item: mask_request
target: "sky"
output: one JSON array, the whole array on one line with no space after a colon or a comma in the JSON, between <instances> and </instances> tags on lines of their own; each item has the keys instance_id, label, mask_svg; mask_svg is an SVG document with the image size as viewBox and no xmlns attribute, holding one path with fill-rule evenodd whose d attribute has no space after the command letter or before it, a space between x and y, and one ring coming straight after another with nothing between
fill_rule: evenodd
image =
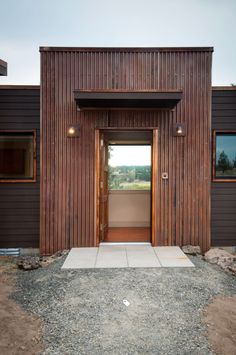
<instances>
[{"instance_id":1,"label":"sky","mask_svg":"<svg viewBox=\"0 0 236 355\"><path fill-rule=\"evenodd\" d=\"M109 165L113 167L120 166L138 166L151 165L151 146L131 146L133 145L125 146L117 146L113 145L112 147L111 156L109 160Z\"/></svg>"},{"instance_id":2,"label":"sky","mask_svg":"<svg viewBox=\"0 0 236 355\"><path fill-rule=\"evenodd\" d=\"M1 15L0 20L0 58L8 62L8 77L0 77L0 84L40 84L40 65L39 46L59 46L130 47L144 47L149 46L153 47L203 46L213 46L215 50L213 60L213 72L212 81L213 85L229 85L236 82L236 0L0 0Z\"/></svg>"}]
</instances>

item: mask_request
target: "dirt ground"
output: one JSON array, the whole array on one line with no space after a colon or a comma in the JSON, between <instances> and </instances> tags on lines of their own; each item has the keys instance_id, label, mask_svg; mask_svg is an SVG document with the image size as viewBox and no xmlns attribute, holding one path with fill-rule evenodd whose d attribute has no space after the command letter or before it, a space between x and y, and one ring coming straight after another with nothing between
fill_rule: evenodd
<instances>
[{"instance_id":1,"label":"dirt ground","mask_svg":"<svg viewBox=\"0 0 236 355\"><path fill-rule=\"evenodd\" d=\"M56 261L47 267L32 271L17 271L14 260L0 257L0 355L33 355L40 354L51 355L66 354L71 355L138 354L181 355L185 354L224 355L236 355L236 285L234 276L197 258L191 259L197 268L182 269L123 269L61 271L62 260ZM127 308L122 302L125 298L131 303Z\"/></svg>"},{"instance_id":2,"label":"dirt ground","mask_svg":"<svg viewBox=\"0 0 236 355\"><path fill-rule=\"evenodd\" d=\"M234 297L219 297L215 298L211 304L206 307L205 314L205 321L208 326L208 335L209 341L216 354L223 355L236 355L236 296Z\"/></svg>"},{"instance_id":3,"label":"dirt ground","mask_svg":"<svg viewBox=\"0 0 236 355\"><path fill-rule=\"evenodd\" d=\"M0 258L0 332L0 355L33 355L38 354L42 351L41 335L40 337L41 329L41 321L35 316L31 316L24 311L18 304L9 298L10 294L15 290L15 274L16 268L14 263L10 259L4 258Z\"/></svg>"}]
</instances>

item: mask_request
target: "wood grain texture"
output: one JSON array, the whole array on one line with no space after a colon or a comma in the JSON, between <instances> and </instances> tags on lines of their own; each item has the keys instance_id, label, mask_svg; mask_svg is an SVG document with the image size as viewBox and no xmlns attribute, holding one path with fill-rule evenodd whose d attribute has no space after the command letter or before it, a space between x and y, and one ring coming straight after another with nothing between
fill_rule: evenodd
<instances>
[{"instance_id":1,"label":"wood grain texture","mask_svg":"<svg viewBox=\"0 0 236 355\"><path fill-rule=\"evenodd\" d=\"M160 199L158 198L158 194L160 190L159 185L159 171L158 160L159 162L158 155L158 130L153 128L152 135L152 171L151 192L151 242L153 246L156 246L158 243L160 235L160 229L159 217L158 219L160 209L159 207L159 203Z\"/></svg>"},{"instance_id":2,"label":"wood grain texture","mask_svg":"<svg viewBox=\"0 0 236 355\"><path fill-rule=\"evenodd\" d=\"M117 228L116 227L112 228L108 228L108 232L106 237L103 242L150 242L151 230L150 228L139 227L121 227Z\"/></svg>"},{"instance_id":3,"label":"wood grain texture","mask_svg":"<svg viewBox=\"0 0 236 355\"><path fill-rule=\"evenodd\" d=\"M110 49L92 49L41 49L41 81L42 85L41 118L41 253L50 254L57 250L77 246L95 246L95 127L158 127L158 173L157 180L159 188L157 192L159 211L157 217L159 224L159 233L156 241L156 245L168 245L199 244L203 250L209 249L210 241L210 223L211 145L211 48L187 49ZM183 98L174 110L132 111L78 111L74 97L74 90L115 90L183 90ZM186 123L187 137L172 137L172 125L177 122ZM66 127L70 124L81 124L81 137L77 139L67 138ZM168 172L169 179L165 181L161 179L161 172Z\"/></svg>"},{"instance_id":4,"label":"wood grain texture","mask_svg":"<svg viewBox=\"0 0 236 355\"><path fill-rule=\"evenodd\" d=\"M30 247L39 248L39 224L40 194L39 187L40 183L39 158L40 136L39 132L40 118L40 91L38 86L33 87L17 86L0 86L0 131L9 131L14 132L18 131L31 132L35 132L36 142L36 158L35 162L36 166L36 182L23 182L25 181L11 183L5 181L0 183L0 248L17 247Z\"/></svg>"}]
</instances>

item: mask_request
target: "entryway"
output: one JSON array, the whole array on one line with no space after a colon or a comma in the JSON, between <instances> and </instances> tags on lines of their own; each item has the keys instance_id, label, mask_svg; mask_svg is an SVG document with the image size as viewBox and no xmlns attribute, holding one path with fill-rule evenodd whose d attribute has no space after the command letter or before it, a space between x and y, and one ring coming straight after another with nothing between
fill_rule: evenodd
<instances>
[{"instance_id":1,"label":"entryway","mask_svg":"<svg viewBox=\"0 0 236 355\"><path fill-rule=\"evenodd\" d=\"M134 245L103 245L99 247L91 248L72 248L65 261L62 267L64 269L105 268L125 268L129 267L134 268L138 267L147 268L170 267L194 267L194 265L179 247L153 247L149 245Z\"/></svg>"},{"instance_id":2,"label":"entryway","mask_svg":"<svg viewBox=\"0 0 236 355\"><path fill-rule=\"evenodd\" d=\"M98 246L101 242L105 243L142 242L148 242L155 246L156 230L156 199L157 141L157 129L110 129L96 130L96 133L96 227L96 245Z\"/></svg>"}]
</instances>

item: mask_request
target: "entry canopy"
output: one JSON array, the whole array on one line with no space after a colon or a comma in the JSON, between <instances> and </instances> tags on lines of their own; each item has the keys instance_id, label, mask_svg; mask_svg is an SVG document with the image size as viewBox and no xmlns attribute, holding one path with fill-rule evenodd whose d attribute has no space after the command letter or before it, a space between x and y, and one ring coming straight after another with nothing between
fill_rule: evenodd
<instances>
[{"instance_id":1,"label":"entry canopy","mask_svg":"<svg viewBox=\"0 0 236 355\"><path fill-rule=\"evenodd\" d=\"M75 90L74 95L75 99L80 110L97 109L119 109L123 108L125 109L129 108L136 109L157 109L161 108L168 109L173 109L182 98L182 90L155 91L127 91L111 90L107 91L103 90Z\"/></svg>"}]
</instances>

